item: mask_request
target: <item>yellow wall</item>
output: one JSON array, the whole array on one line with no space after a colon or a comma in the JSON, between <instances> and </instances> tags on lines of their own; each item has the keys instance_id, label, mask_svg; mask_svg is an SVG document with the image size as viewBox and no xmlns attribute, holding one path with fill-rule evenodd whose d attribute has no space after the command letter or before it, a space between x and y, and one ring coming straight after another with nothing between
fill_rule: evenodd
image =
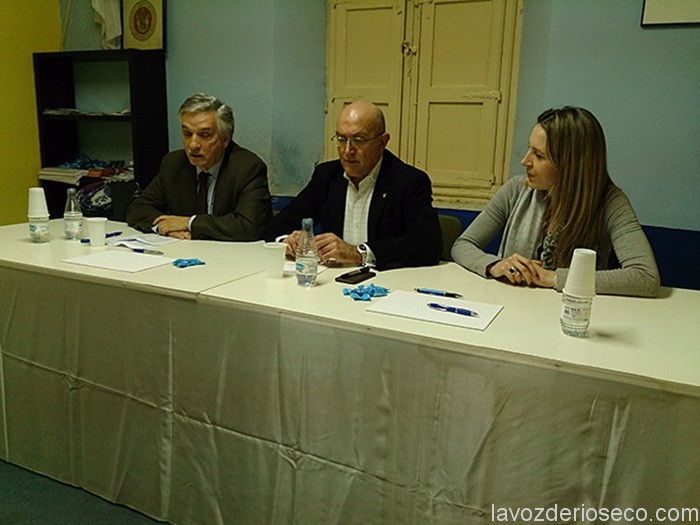
<instances>
[{"instance_id":1,"label":"yellow wall","mask_svg":"<svg viewBox=\"0 0 700 525\"><path fill-rule=\"evenodd\" d=\"M0 218L0 225L26 222L28 187L39 185L37 176L40 166L40 157L32 56L32 52L60 50L61 37L59 0L3 0L0 4Z\"/></svg>"}]
</instances>

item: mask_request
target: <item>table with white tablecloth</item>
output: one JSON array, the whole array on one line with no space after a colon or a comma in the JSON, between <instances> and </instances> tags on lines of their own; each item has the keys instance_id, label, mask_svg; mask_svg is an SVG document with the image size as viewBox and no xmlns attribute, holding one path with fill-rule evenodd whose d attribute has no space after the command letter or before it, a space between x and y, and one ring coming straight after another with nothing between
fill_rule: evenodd
<instances>
[{"instance_id":1,"label":"table with white tablecloth","mask_svg":"<svg viewBox=\"0 0 700 525\"><path fill-rule=\"evenodd\" d=\"M0 457L159 518L179 523L490 523L497 508L649 508L700 508L700 335L696 327L700 292L664 288L659 299L598 296L594 299L590 339L563 336L559 327L561 296L552 290L517 288L481 278L455 265L384 271L370 281L394 291L426 287L456 291L471 301L504 305L492 323L482 331L365 311L370 302L352 300L333 279L345 269L327 269L310 290L296 285L293 274L276 280L265 277L262 243L177 242L162 249L168 257L200 257L206 265L182 269L168 265L133 274L77 267L61 261L80 248L55 234L48 245L33 245L24 238L25 224L0 228Z\"/></svg>"}]
</instances>

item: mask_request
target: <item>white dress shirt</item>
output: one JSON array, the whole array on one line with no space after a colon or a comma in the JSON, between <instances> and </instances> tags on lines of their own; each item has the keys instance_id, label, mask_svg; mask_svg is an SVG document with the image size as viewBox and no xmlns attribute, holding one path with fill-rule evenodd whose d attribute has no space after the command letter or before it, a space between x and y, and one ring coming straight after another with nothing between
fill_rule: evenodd
<instances>
[{"instance_id":1,"label":"white dress shirt","mask_svg":"<svg viewBox=\"0 0 700 525\"><path fill-rule=\"evenodd\" d=\"M348 181L344 219L343 240L348 243L354 245L358 245L364 243L368 240L368 222L370 205L379 171L381 167L382 158L378 162L366 177L362 179L357 188L345 172L344 177ZM373 265L376 259L368 244L368 262Z\"/></svg>"}]
</instances>

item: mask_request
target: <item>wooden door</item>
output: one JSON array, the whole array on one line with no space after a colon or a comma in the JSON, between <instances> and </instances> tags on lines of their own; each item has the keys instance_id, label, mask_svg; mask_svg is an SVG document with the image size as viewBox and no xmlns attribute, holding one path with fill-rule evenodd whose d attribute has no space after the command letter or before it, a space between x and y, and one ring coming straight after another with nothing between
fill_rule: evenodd
<instances>
[{"instance_id":1,"label":"wooden door","mask_svg":"<svg viewBox=\"0 0 700 525\"><path fill-rule=\"evenodd\" d=\"M509 77L503 78L503 71L510 72L513 52L505 46L512 41L512 27L507 27L508 10L514 11L517 2L501 0L434 0L422 4L418 53L419 82L416 97L416 114L414 164L429 173L433 184L434 196L446 200L486 195L497 185L502 183L504 149L507 126L500 125L499 115L508 109L504 101L509 95Z\"/></svg>"},{"instance_id":2,"label":"wooden door","mask_svg":"<svg viewBox=\"0 0 700 525\"><path fill-rule=\"evenodd\" d=\"M515 75L521 8L520 0L333 0L329 3L328 100L326 128L329 137L333 134L337 117L343 106L354 99L373 100L385 113L388 131L393 135L388 147L405 161L424 170L430 175L436 200L451 202L488 199L505 180L512 123L514 114L511 102L515 97ZM329 158L337 156L335 150L330 147L326 150Z\"/></svg>"},{"instance_id":3,"label":"wooden door","mask_svg":"<svg viewBox=\"0 0 700 525\"><path fill-rule=\"evenodd\" d=\"M326 134L329 140L326 149L327 158L337 158L337 152L330 142L330 137L334 134L336 121L343 107L354 100L361 99L370 100L383 110L387 125L387 130L393 138L389 146L397 155L401 155L395 146L401 134L401 115L403 64L402 45L405 20L404 0L362 0L352 1L334 0L329 3L328 74L328 104L326 122Z\"/></svg>"}]
</instances>

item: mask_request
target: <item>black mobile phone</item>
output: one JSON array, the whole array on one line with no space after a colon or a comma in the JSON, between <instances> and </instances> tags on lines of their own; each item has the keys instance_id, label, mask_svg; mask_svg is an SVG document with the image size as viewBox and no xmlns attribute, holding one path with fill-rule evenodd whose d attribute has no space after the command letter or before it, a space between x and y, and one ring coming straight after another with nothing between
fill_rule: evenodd
<instances>
[{"instance_id":1,"label":"black mobile phone","mask_svg":"<svg viewBox=\"0 0 700 525\"><path fill-rule=\"evenodd\" d=\"M342 274L335 278L336 282L348 284L357 284L373 277L377 274L371 271L371 267L367 266Z\"/></svg>"}]
</instances>

